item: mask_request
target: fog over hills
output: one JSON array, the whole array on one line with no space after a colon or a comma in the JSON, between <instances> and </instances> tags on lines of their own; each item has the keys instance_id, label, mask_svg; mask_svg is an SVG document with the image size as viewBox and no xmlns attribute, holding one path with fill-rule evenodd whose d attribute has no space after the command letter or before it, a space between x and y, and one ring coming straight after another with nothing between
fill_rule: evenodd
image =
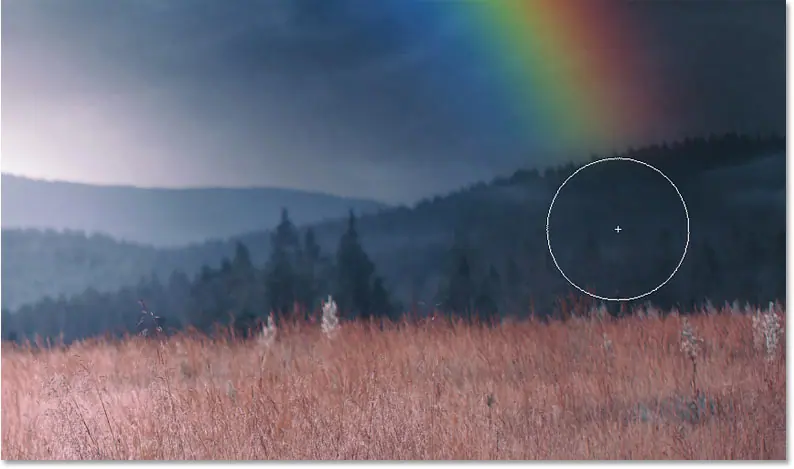
<instances>
[{"instance_id":1,"label":"fog over hills","mask_svg":"<svg viewBox=\"0 0 794 469\"><path fill-rule=\"evenodd\" d=\"M463 188L451 194L424 200L413 207L390 208L360 217L357 223L362 245L383 276L394 298L406 305L415 300L432 303L449 272L450 250L458 234L477 252L475 271L494 267L506 283L509 272L517 290L508 295L513 303L502 306L507 309L524 308L531 297L538 305L539 294L552 298L571 289L549 261L544 224L551 199L562 180L576 168L571 165L546 171L520 170L512 176ZM627 155L654 163L676 182L687 202L692 225L691 240L685 262L670 284L650 300L665 302L694 299L694 294L717 298L765 301L783 290L785 279L785 232L785 164L784 141L760 142L734 137L711 141L699 140L646 148ZM184 247L159 248L121 242L105 236L3 229L2 306L14 309L46 296L77 295L89 288L104 293L135 284L154 273L165 284L176 270L193 277L205 265L216 268L224 258L234 257L236 241L249 248L253 264L263 266L271 250L270 230L239 232L234 236ZM628 207L621 224L645 227L648 235L627 248L656 255L642 246L657 247L665 226L675 246L682 233L680 223L669 221L681 216L678 202L637 198L636 208ZM591 267L579 265L576 250L592 240L583 235L594 233L596 242L607 247L609 238L601 239L590 222L586 221L572 208L558 222L571 227L555 234L555 242L571 252L559 257L582 269L580 275L588 277ZM333 258L347 224L344 219L328 217L324 222L306 223L289 211L302 235L310 225L324 254ZM611 170L592 179L593 187L575 195L585 203L614 193L620 199L629 188L614 183L624 176ZM666 267L659 261L632 255L633 260L619 260L615 282L632 281L640 267L651 277ZM279 221L279 213L267 215L256 213L257 221L274 227ZM700 285L705 279L717 279L713 285ZM568 205L575 207L579 202L571 198Z\"/></svg>"},{"instance_id":2,"label":"fog over hills","mask_svg":"<svg viewBox=\"0 0 794 469\"><path fill-rule=\"evenodd\" d=\"M372 200L339 197L327 194L280 188L210 188L170 189L106 186L37 180L2 174L2 228L28 228L83 231L108 235L116 239L158 246L174 246L225 238L247 232L266 230L275 226L282 208L287 208L295 221L300 224L314 223L328 218L344 217L351 209L359 213L371 213L387 206Z\"/></svg>"}]
</instances>

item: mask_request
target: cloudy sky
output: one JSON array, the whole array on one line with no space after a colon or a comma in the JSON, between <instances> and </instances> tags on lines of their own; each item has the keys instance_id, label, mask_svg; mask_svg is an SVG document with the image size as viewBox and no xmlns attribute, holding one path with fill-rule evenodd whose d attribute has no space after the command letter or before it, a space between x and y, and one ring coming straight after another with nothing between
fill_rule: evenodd
<instances>
[{"instance_id":1,"label":"cloudy sky","mask_svg":"<svg viewBox=\"0 0 794 469\"><path fill-rule=\"evenodd\" d=\"M2 171L39 178L152 187L218 186L275 186L317 190L403 203L517 169L560 161L561 156L539 151L531 139L500 133L497 125L472 125L473 119L450 108L427 87L431 65L455 50L463 33L454 19L437 18L418 27L398 28L386 5L393 0L110 0L2 0ZM643 63L658 77L666 102L659 133L671 136L728 130L785 132L785 11L782 1L699 2L638 0L627 4L634 29L642 32Z\"/></svg>"}]
</instances>

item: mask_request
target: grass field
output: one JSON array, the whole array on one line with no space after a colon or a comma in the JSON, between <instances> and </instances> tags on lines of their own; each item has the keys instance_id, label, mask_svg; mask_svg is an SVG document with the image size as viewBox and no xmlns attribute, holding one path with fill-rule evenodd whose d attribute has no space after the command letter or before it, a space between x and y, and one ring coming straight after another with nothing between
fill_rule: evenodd
<instances>
[{"instance_id":1,"label":"grass field","mask_svg":"<svg viewBox=\"0 0 794 469\"><path fill-rule=\"evenodd\" d=\"M680 459L786 459L785 338L767 352L751 317L727 310L688 319L694 337L681 337L686 324L681 317L576 320L549 323L515 322L491 328L438 321L423 325L399 325L383 330L365 323L345 323L329 338L314 325L281 325L272 341L211 340L195 335L175 336L162 343L137 337L121 341L90 341L43 351L4 344L2 351L2 459ZM785 311L777 310L777 316L782 323Z\"/></svg>"}]
</instances>

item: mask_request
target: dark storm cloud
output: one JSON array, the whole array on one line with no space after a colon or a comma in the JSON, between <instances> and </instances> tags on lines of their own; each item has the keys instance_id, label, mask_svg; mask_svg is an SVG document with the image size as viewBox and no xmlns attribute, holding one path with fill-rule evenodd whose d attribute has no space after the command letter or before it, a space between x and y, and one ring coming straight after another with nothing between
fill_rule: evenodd
<instances>
[{"instance_id":1,"label":"dark storm cloud","mask_svg":"<svg viewBox=\"0 0 794 469\"><path fill-rule=\"evenodd\" d=\"M652 47L649 51L659 63L658 73L664 74L666 93L679 106L672 118L680 123L679 132L690 134L717 131L743 130L749 132L785 132L786 110L786 14L784 3L762 0L756 2L740 1L725 2L707 1L646 1L637 1L633 9Z\"/></svg>"},{"instance_id":2,"label":"dark storm cloud","mask_svg":"<svg viewBox=\"0 0 794 469\"><path fill-rule=\"evenodd\" d=\"M282 185L392 200L409 200L522 166L549 163L522 140L495 132L494 127L471 125L479 118L463 115L437 98L438 83L455 77L433 76L438 58L458 47L459 29L453 19L411 18L427 24L406 26L393 11L399 1L340 0L233 0L134 0L4 0L3 5L3 125L16 131L4 134L4 170L56 178L149 185ZM664 75L673 116L679 133L731 130L785 130L785 20L782 6L745 2L683 6L675 2L636 2L631 11L651 41L647 48L657 72ZM41 131L50 136L50 142L40 142Z\"/></svg>"}]
</instances>

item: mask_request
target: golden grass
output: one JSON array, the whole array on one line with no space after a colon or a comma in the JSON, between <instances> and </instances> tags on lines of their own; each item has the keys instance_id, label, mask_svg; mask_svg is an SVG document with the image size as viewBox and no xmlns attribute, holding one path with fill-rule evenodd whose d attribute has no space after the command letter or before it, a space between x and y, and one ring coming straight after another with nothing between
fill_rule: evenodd
<instances>
[{"instance_id":1,"label":"golden grass","mask_svg":"<svg viewBox=\"0 0 794 469\"><path fill-rule=\"evenodd\" d=\"M680 318L553 322L547 325L527 322L488 328L459 324L401 325L382 330L365 323L345 323L332 340L306 325L281 328L273 345L182 335L160 343L138 337L118 342L90 341L42 352L4 344L2 352L2 459L540 459L785 459L785 357L782 349L771 362L754 348L751 317L723 313L692 318L689 323L705 343L698 358L696 382L701 397L693 399L691 362L680 349ZM605 333L612 347L604 347Z\"/></svg>"}]
</instances>

